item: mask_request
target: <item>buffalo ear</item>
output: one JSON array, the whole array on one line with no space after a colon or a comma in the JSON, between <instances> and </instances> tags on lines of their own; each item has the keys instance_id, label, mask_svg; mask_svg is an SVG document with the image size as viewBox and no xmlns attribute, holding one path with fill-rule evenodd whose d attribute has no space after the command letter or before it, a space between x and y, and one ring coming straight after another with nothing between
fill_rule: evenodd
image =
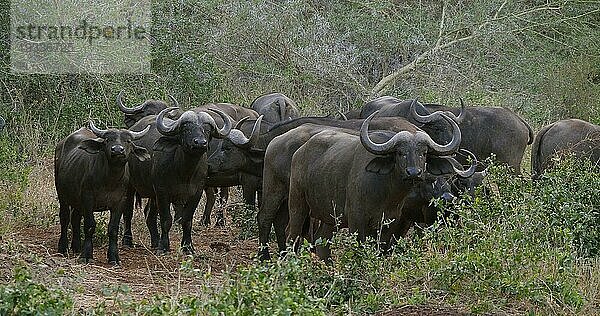
<instances>
[{"instance_id":1,"label":"buffalo ear","mask_svg":"<svg viewBox=\"0 0 600 316\"><path fill-rule=\"evenodd\" d=\"M78 148L83 150L91 154L96 154L102 151L104 147L104 139L100 138L96 138L94 139L87 139L81 142Z\"/></svg>"},{"instance_id":2,"label":"buffalo ear","mask_svg":"<svg viewBox=\"0 0 600 316\"><path fill-rule=\"evenodd\" d=\"M452 165L446 160L442 158L438 158L434 156L428 156L427 159L426 172L433 175L438 175L451 174L453 171Z\"/></svg>"},{"instance_id":3,"label":"buffalo ear","mask_svg":"<svg viewBox=\"0 0 600 316\"><path fill-rule=\"evenodd\" d=\"M175 151L178 145L178 141L170 138L168 137L160 137L155 143L153 147L153 151L170 152Z\"/></svg>"},{"instance_id":4,"label":"buffalo ear","mask_svg":"<svg viewBox=\"0 0 600 316\"><path fill-rule=\"evenodd\" d=\"M149 151L145 148L143 147L137 146L133 144L133 150L132 152L136 157L139 161L145 161L151 158Z\"/></svg>"},{"instance_id":5,"label":"buffalo ear","mask_svg":"<svg viewBox=\"0 0 600 316\"><path fill-rule=\"evenodd\" d=\"M390 173L393 169L395 164L394 156L386 156L384 157L377 157L371 160L365 169L368 172L374 173L382 175L386 175Z\"/></svg>"}]
</instances>

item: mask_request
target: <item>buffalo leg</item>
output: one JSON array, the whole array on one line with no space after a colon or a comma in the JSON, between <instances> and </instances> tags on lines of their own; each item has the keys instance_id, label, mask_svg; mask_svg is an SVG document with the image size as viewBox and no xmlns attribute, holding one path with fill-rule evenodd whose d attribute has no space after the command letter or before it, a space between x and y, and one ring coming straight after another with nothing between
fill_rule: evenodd
<instances>
[{"instance_id":1,"label":"buffalo leg","mask_svg":"<svg viewBox=\"0 0 600 316\"><path fill-rule=\"evenodd\" d=\"M285 230L287 226L289 220L289 216L288 205L287 200L284 200L281 204L273 224L276 236L277 241L278 249L280 253L286 251L286 239Z\"/></svg>"},{"instance_id":2,"label":"buffalo leg","mask_svg":"<svg viewBox=\"0 0 600 316\"><path fill-rule=\"evenodd\" d=\"M164 253L169 252L170 248L169 233L173 223L173 219L171 215L170 207L170 203L168 199L163 197L157 197L156 201L158 210L158 213L160 217L161 235L158 250L159 252Z\"/></svg>"},{"instance_id":3,"label":"buffalo leg","mask_svg":"<svg viewBox=\"0 0 600 316\"><path fill-rule=\"evenodd\" d=\"M258 256L260 260L270 260L268 245L271 228L283 202L287 195L287 190L276 184L272 185L272 189L270 188L269 181L265 181L264 185L269 189L270 194L266 197L262 206L257 213L257 218L259 234L259 251ZM283 231L279 231L285 240L285 226ZM283 243L283 250L285 250L285 241Z\"/></svg>"},{"instance_id":4,"label":"buffalo leg","mask_svg":"<svg viewBox=\"0 0 600 316\"><path fill-rule=\"evenodd\" d=\"M84 216L84 234L85 238L82 252L80 255L80 259L85 262L91 262L93 258L93 244L92 240L95 232L96 224L93 211L90 210L86 210Z\"/></svg>"},{"instance_id":5,"label":"buffalo leg","mask_svg":"<svg viewBox=\"0 0 600 316\"><path fill-rule=\"evenodd\" d=\"M350 234L357 233L357 239L360 243L364 243L366 240L367 231L366 233L365 221L362 215L364 212L361 208L348 206L344 208L347 210L352 210L348 215L348 226Z\"/></svg>"},{"instance_id":6,"label":"buffalo leg","mask_svg":"<svg viewBox=\"0 0 600 316\"><path fill-rule=\"evenodd\" d=\"M290 185L288 204L289 208L289 222L287 228L287 241L292 243L295 251L297 251L301 243L302 234L305 222L308 217L310 210L305 198L304 193L300 187L300 186L294 183L293 174Z\"/></svg>"},{"instance_id":7,"label":"buffalo leg","mask_svg":"<svg viewBox=\"0 0 600 316\"><path fill-rule=\"evenodd\" d=\"M207 187L203 190L206 194L206 201L203 215L202 220L202 225L207 227L211 225L211 220L210 218L212 210L214 207L216 199L216 188L212 187Z\"/></svg>"},{"instance_id":8,"label":"buffalo leg","mask_svg":"<svg viewBox=\"0 0 600 316\"><path fill-rule=\"evenodd\" d=\"M244 202L247 206L248 205L254 206L256 203L256 189L252 187L244 186L242 187L243 191L243 196Z\"/></svg>"},{"instance_id":9,"label":"buffalo leg","mask_svg":"<svg viewBox=\"0 0 600 316\"><path fill-rule=\"evenodd\" d=\"M380 245L380 249L381 249L383 253L388 253L395 243L398 238L402 236L402 232L406 230L406 224L409 221L398 219L398 218L386 226L381 227L380 239L379 241Z\"/></svg>"},{"instance_id":10,"label":"buffalo leg","mask_svg":"<svg viewBox=\"0 0 600 316\"><path fill-rule=\"evenodd\" d=\"M333 233L334 229L333 225L328 224L323 222L320 222L318 227L312 239L316 242L316 252L319 258L330 264L332 263L331 258L331 250L329 245L330 241L333 237Z\"/></svg>"},{"instance_id":11,"label":"buffalo leg","mask_svg":"<svg viewBox=\"0 0 600 316\"><path fill-rule=\"evenodd\" d=\"M159 245L160 238L158 230L158 210L156 204L156 199L149 199L147 203L144 208L144 213L146 221L146 224L148 228L150 236L151 244L151 249L158 249Z\"/></svg>"},{"instance_id":12,"label":"buffalo leg","mask_svg":"<svg viewBox=\"0 0 600 316\"><path fill-rule=\"evenodd\" d=\"M226 206L229 196L229 187L221 187L219 191L219 208L217 209L216 216L216 221L215 226L220 227L224 227L225 225L224 209Z\"/></svg>"},{"instance_id":13,"label":"buffalo leg","mask_svg":"<svg viewBox=\"0 0 600 316\"><path fill-rule=\"evenodd\" d=\"M108 227L109 244L107 254L109 264L115 264L113 265L119 264L120 260L119 259L117 241L118 239L119 223L121 216L121 211L117 210L110 210L110 219Z\"/></svg>"},{"instance_id":14,"label":"buffalo leg","mask_svg":"<svg viewBox=\"0 0 600 316\"><path fill-rule=\"evenodd\" d=\"M66 255L68 250L68 229L70 222L70 208L64 203L60 202L60 209L59 214L61 229L60 237L58 245L58 252Z\"/></svg>"},{"instance_id":15,"label":"buffalo leg","mask_svg":"<svg viewBox=\"0 0 600 316\"><path fill-rule=\"evenodd\" d=\"M73 253L80 253L81 251L81 223L82 215L80 211L78 210L72 209L71 214L72 237L71 245L71 249Z\"/></svg>"},{"instance_id":16,"label":"buffalo leg","mask_svg":"<svg viewBox=\"0 0 600 316\"><path fill-rule=\"evenodd\" d=\"M181 248L185 254L193 254L194 252L191 233L192 233L192 226L193 216L196 209L199 203L201 197L202 191L200 191L190 199L184 206L181 223L182 227L183 237L182 235Z\"/></svg>"},{"instance_id":17,"label":"buffalo leg","mask_svg":"<svg viewBox=\"0 0 600 316\"><path fill-rule=\"evenodd\" d=\"M133 213L133 194L128 195L126 199L124 211L122 213L124 225L124 229L122 243L125 246L129 247L133 247L132 223Z\"/></svg>"}]
</instances>

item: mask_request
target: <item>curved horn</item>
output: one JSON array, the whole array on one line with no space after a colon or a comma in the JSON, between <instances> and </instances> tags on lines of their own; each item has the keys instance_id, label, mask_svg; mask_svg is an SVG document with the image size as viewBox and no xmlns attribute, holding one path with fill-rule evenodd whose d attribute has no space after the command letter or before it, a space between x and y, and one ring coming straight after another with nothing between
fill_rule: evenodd
<instances>
[{"instance_id":1,"label":"curved horn","mask_svg":"<svg viewBox=\"0 0 600 316\"><path fill-rule=\"evenodd\" d=\"M238 129L233 129L230 133L228 137L235 145L244 148L250 148L254 147L258 142L263 115L259 116L254 125L250 138L248 138Z\"/></svg>"},{"instance_id":2,"label":"curved horn","mask_svg":"<svg viewBox=\"0 0 600 316\"><path fill-rule=\"evenodd\" d=\"M179 104L177 100L171 95L169 94L168 96L172 103L173 103L173 107L179 108Z\"/></svg>"},{"instance_id":3,"label":"curved horn","mask_svg":"<svg viewBox=\"0 0 600 316\"><path fill-rule=\"evenodd\" d=\"M230 132L232 128L232 119L225 113L217 109L208 109L216 113L223 119L224 123L224 127L220 129L219 130L213 118L212 124L214 124L214 126L216 133L213 137L219 138L223 138L227 136Z\"/></svg>"},{"instance_id":4,"label":"curved horn","mask_svg":"<svg viewBox=\"0 0 600 316\"><path fill-rule=\"evenodd\" d=\"M443 118L446 119L453 129L453 135L452 139L449 143L445 145L441 145L435 142L427 133L420 131L416 132L423 137L428 144L429 147L433 150L433 154L438 155L447 155L457 150L460 144L461 140L461 132L456 122L452 119L443 113L435 112Z\"/></svg>"},{"instance_id":5,"label":"curved horn","mask_svg":"<svg viewBox=\"0 0 600 316\"><path fill-rule=\"evenodd\" d=\"M121 90L118 95L116 100L120 110L124 113L127 114L134 114L143 110L144 106L144 104L139 105L132 108L129 108L124 105L122 101L122 97L124 92L125 91Z\"/></svg>"},{"instance_id":6,"label":"curved horn","mask_svg":"<svg viewBox=\"0 0 600 316\"><path fill-rule=\"evenodd\" d=\"M450 162L455 173L460 177L464 178L468 178L472 176L475 172L477 168L478 163L475 155L469 151L464 149L460 149L461 152L465 152L467 155L471 157L471 163L469 169L465 170L464 169L463 167L458 161L451 157L442 157L445 159L449 162Z\"/></svg>"},{"instance_id":7,"label":"curved horn","mask_svg":"<svg viewBox=\"0 0 600 316\"><path fill-rule=\"evenodd\" d=\"M435 112L431 114L423 115L418 114L417 110L416 109L416 105L419 105L423 112L428 113L430 112L422 105L422 104L418 102L418 99L414 99L411 103L410 108L410 114L412 118L416 121L420 123L428 123L432 121L438 120L439 118L438 112Z\"/></svg>"},{"instance_id":8,"label":"curved horn","mask_svg":"<svg viewBox=\"0 0 600 316\"><path fill-rule=\"evenodd\" d=\"M410 109L410 114L414 120L420 123L428 123L439 119L439 114L442 113L446 115L452 119L459 124L464 120L465 105L463 100L461 97L461 107L459 115L457 116L450 111L437 111L433 113L426 115L422 115L418 114L416 110L414 105L416 100L411 104ZM429 112L425 107L421 105L421 107L424 111Z\"/></svg>"},{"instance_id":9,"label":"curved horn","mask_svg":"<svg viewBox=\"0 0 600 316\"><path fill-rule=\"evenodd\" d=\"M138 132L130 131L129 131L134 141L135 140L142 138L150 129L151 125L147 125L147 127L143 130Z\"/></svg>"},{"instance_id":10,"label":"curved horn","mask_svg":"<svg viewBox=\"0 0 600 316\"><path fill-rule=\"evenodd\" d=\"M156 119L156 123L157 129L161 134L168 136L172 136L178 133L179 128L183 115L178 119L168 126L165 124L164 119L164 115L169 112L175 109L179 109L176 107L168 107L170 108L163 109L159 114Z\"/></svg>"},{"instance_id":11,"label":"curved horn","mask_svg":"<svg viewBox=\"0 0 600 316\"><path fill-rule=\"evenodd\" d=\"M342 117L344 121L347 121L348 119L345 114L338 110L337 113Z\"/></svg>"},{"instance_id":12,"label":"curved horn","mask_svg":"<svg viewBox=\"0 0 600 316\"><path fill-rule=\"evenodd\" d=\"M89 128L97 137L104 138L105 133L109 130L103 130L99 129L94 125L93 120L90 119L89 124Z\"/></svg>"},{"instance_id":13,"label":"curved horn","mask_svg":"<svg viewBox=\"0 0 600 316\"><path fill-rule=\"evenodd\" d=\"M247 116L238 121L234 127L234 129L238 129L239 131L239 129L245 121L247 121L250 117L251 116Z\"/></svg>"},{"instance_id":14,"label":"curved horn","mask_svg":"<svg viewBox=\"0 0 600 316\"><path fill-rule=\"evenodd\" d=\"M370 152L374 154L381 155L386 154L394 150L396 144L401 141L407 141L412 134L407 131L402 131L396 134L391 138L387 142L379 144L375 143L369 138L368 131L368 126L373 117L379 113L379 109L373 113L365 120L361 126L360 135L360 139L363 146Z\"/></svg>"},{"instance_id":15,"label":"curved horn","mask_svg":"<svg viewBox=\"0 0 600 316\"><path fill-rule=\"evenodd\" d=\"M286 120L285 116L286 112L286 106L284 101L282 105L282 103L280 99L278 99L274 102L276 102L279 108L280 112L280 116L281 120Z\"/></svg>"},{"instance_id":16,"label":"curved horn","mask_svg":"<svg viewBox=\"0 0 600 316\"><path fill-rule=\"evenodd\" d=\"M465 111L465 103L462 97L461 96L460 101L461 107L460 112L458 116L459 117L454 117L454 119L458 124L462 123L463 119L464 119Z\"/></svg>"}]
</instances>

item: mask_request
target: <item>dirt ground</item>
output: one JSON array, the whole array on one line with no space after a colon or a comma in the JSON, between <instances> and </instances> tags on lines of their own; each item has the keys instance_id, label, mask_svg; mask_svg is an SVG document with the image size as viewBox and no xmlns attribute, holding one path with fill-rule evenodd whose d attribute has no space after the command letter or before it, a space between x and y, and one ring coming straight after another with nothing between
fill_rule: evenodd
<instances>
[{"instance_id":1,"label":"dirt ground","mask_svg":"<svg viewBox=\"0 0 600 316\"><path fill-rule=\"evenodd\" d=\"M229 227L221 228L196 226L193 237L196 254L193 258L175 250L165 255L156 255L149 247L149 239L144 235L134 233L134 248L120 246L118 251L122 263L118 266L109 265L106 256L107 246L106 242L99 246L95 244L93 263L86 264L78 262L77 255L70 254L66 257L56 252L60 228L58 224L47 229L27 227L3 236L0 245L0 280L4 283L12 279L14 266L19 263L24 263L29 266L34 278L56 287L74 290L76 307L91 307L104 300L108 289L126 285L131 289L130 296L134 300L151 297L156 294L201 294L203 284L198 284L198 275L211 274L210 282L216 282L224 272L231 272L236 266L250 263L256 251L257 240L238 240L236 232ZM172 248L177 250L181 234L176 227L171 235Z\"/></svg>"},{"instance_id":2,"label":"dirt ground","mask_svg":"<svg viewBox=\"0 0 600 316\"><path fill-rule=\"evenodd\" d=\"M15 262L23 262L30 266L34 278L52 286L73 290L76 310L93 307L115 294L114 288L125 285L130 289L128 295L131 300L136 301L158 294L167 294L172 296L187 295L195 295L202 296L203 283L198 283L198 275L211 274L210 282L218 282L224 272L230 272L238 266L248 264L256 253L257 239L239 240L235 229L230 227L220 228L199 228L192 234L197 253L193 260L177 251L164 255L156 255L148 247L148 240L139 236L134 236L135 248L119 247L121 264L115 267L107 263L106 254L107 249L106 244L94 248L94 262L90 264L79 263L76 255L66 257L56 253L56 248L60 227L57 225L48 229L28 228L4 236L0 244L0 273L2 282L8 282L12 277ZM451 309L432 306L405 306L377 313L381 316L412 315L468 315L466 313ZM172 238L172 242L180 240L178 231Z\"/></svg>"},{"instance_id":3,"label":"dirt ground","mask_svg":"<svg viewBox=\"0 0 600 316\"><path fill-rule=\"evenodd\" d=\"M241 232L248 236L248 223L253 224L255 215L251 212L244 215L232 216L240 205L241 195L238 189L231 190L230 199L226 213L226 227L203 227L200 223L204 200L195 215L192 236L196 253L194 257L184 255L176 250L181 240L181 230L179 225L173 225L170 236L172 251L165 255L156 255L150 248L149 237L141 209L135 211L133 221L134 248L122 247L119 239L119 255L122 263L118 266L109 265L106 258L107 244L106 238L94 244L94 263L79 263L77 255L62 256L56 252L60 229L58 222L57 205L52 178L51 161L35 167L31 175L29 188L25 191L25 206L32 209L31 217L24 224L17 221L8 232L0 236L0 283L6 283L12 280L15 266L20 265L28 266L33 279L55 288L63 288L73 294L75 310L82 310L96 306L103 301L109 307L110 300L117 295L126 295L131 301L140 301L161 293L175 298L181 295L205 296L204 286L219 287L224 273L235 271L236 267L249 264L256 255L258 242L257 237L241 238ZM461 312L434 306L404 306L377 314L382 316L401 315L466 315ZM107 227L108 213L96 213L97 231ZM239 224L240 219L247 222L245 226ZM122 292L123 285L128 288L129 292Z\"/></svg>"}]
</instances>

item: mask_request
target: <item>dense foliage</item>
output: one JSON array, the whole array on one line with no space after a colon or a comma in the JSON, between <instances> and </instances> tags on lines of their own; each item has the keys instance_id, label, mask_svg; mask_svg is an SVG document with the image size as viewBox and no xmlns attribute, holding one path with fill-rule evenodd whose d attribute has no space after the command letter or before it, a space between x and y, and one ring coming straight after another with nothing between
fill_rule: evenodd
<instances>
[{"instance_id":1,"label":"dense foliage","mask_svg":"<svg viewBox=\"0 0 600 316\"><path fill-rule=\"evenodd\" d=\"M0 2L0 114L8 123L0 139L0 237L24 221L44 226L56 218L38 215L21 201L29 183L31 166L51 159L55 143L92 117L107 125L121 125L121 116L113 99L123 89L126 104L136 104L148 98L164 99L172 93L185 108L211 102L229 102L246 105L261 94L279 90L298 102L304 114L332 113L357 107L379 93L453 105L463 96L468 104L504 106L516 111L535 127L566 117L576 117L600 124L600 10L593 1L337 1L293 0L280 2L219 0L185 1L153 1L152 75L25 75L9 73L9 2ZM219 278L220 286L204 282L212 276L197 274L198 284L206 284L204 297L161 295L140 302L127 300L127 287L107 289L105 294L115 305L98 304L90 313L187 314L191 313L260 314L324 314L369 313L404 304L435 304L458 307L472 312L543 313L574 313L595 311L600 294L580 276L584 268L600 276L599 268L588 263L600 253L600 176L589 164L568 159L538 181L512 176L501 167L492 167L488 180L473 198L465 198L447 209L457 215L400 241L392 255L379 255L375 241L362 247L343 231L334 240L334 263L330 266L317 262L307 250L269 263L255 262ZM30 276L25 268L17 269L11 283L0 285L0 313L65 314L72 309L71 290L52 290ZM240 239L256 236L253 210L239 208L233 218L241 225ZM376 89L390 74L399 74L380 90ZM107 242L104 234L96 241Z\"/></svg>"}]
</instances>

